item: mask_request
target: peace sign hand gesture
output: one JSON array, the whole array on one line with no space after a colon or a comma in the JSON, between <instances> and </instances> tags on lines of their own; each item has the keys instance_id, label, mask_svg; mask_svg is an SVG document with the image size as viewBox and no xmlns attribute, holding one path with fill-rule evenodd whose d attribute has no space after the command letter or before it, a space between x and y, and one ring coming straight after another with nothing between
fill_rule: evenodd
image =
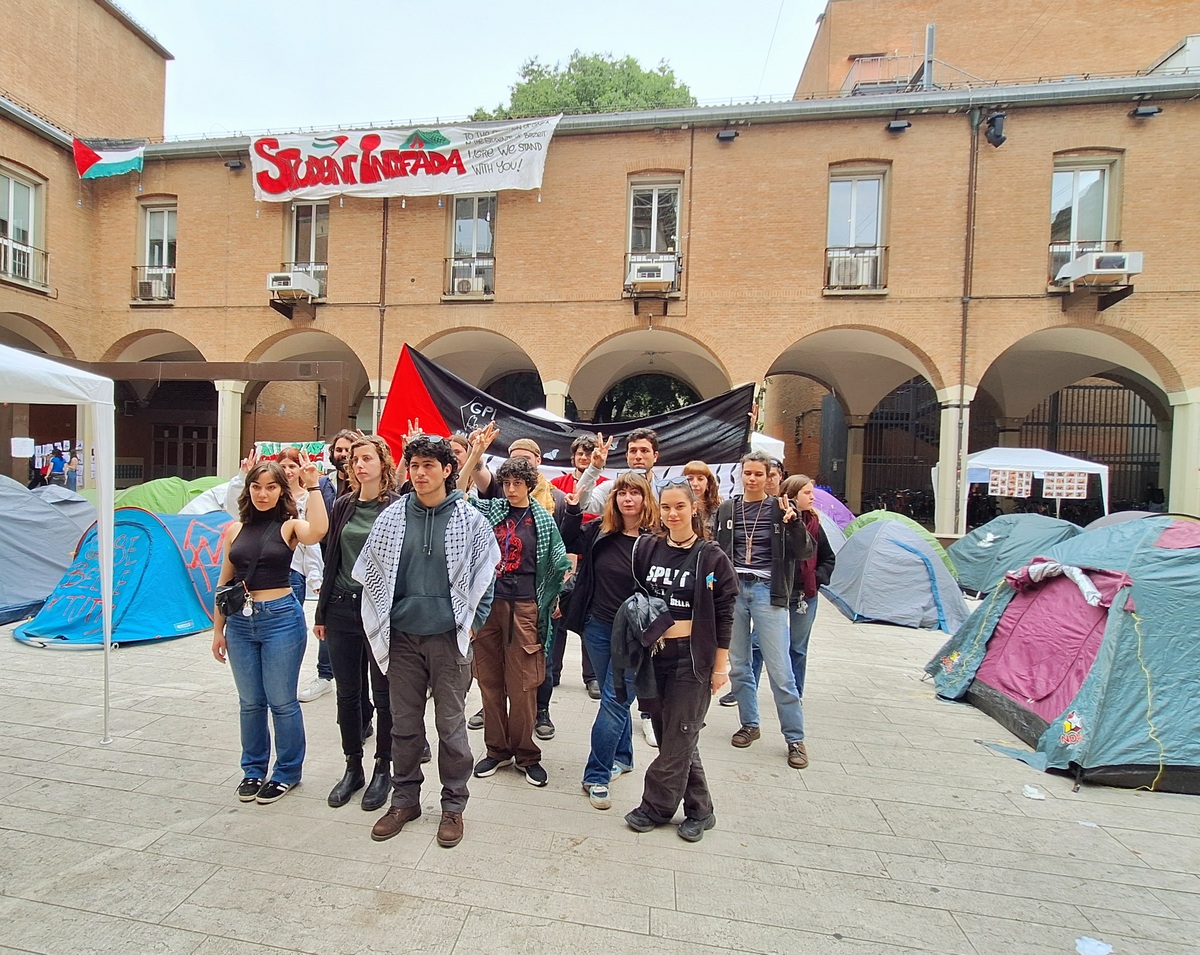
<instances>
[{"instance_id":1,"label":"peace sign hand gesture","mask_svg":"<svg viewBox=\"0 0 1200 955\"><path fill-rule=\"evenodd\" d=\"M260 456L257 448L252 447L247 457L243 459L240 466L243 473L247 475L259 462Z\"/></svg>"},{"instance_id":2,"label":"peace sign hand gesture","mask_svg":"<svg viewBox=\"0 0 1200 955\"><path fill-rule=\"evenodd\" d=\"M610 450L615 439L612 437L605 439L602 433L598 432L595 434L596 446L592 453L591 465L602 470L606 467L607 459Z\"/></svg>"},{"instance_id":3,"label":"peace sign hand gesture","mask_svg":"<svg viewBox=\"0 0 1200 955\"><path fill-rule=\"evenodd\" d=\"M320 477L320 472L316 465L305 451L301 450L299 456L301 482L307 489L312 490L318 485Z\"/></svg>"},{"instance_id":4,"label":"peace sign hand gesture","mask_svg":"<svg viewBox=\"0 0 1200 955\"><path fill-rule=\"evenodd\" d=\"M776 498L783 513L783 522L786 523L791 521L797 517L797 513L793 507L790 499L786 495Z\"/></svg>"}]
</instances>

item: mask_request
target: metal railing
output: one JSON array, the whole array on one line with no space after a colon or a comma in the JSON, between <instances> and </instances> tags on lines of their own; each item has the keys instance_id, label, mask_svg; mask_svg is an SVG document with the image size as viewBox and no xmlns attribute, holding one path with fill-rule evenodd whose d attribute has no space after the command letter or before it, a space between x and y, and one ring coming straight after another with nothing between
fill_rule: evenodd
<instances>
[{"instance_id":1,"label":"metal railing","mask_svg":"<svg viewBox=\"0 0 1200 955\"><path fill-rule=\"evenodd\" d=\"M1048 266L1048 277L1049 283L1054 283L1059 272L1067 263L1087 253L1094 252L1100 252L1121 251L1121 239L1114 240L1082 240L1063 242L1053 242L1049 243Z\"/></svg>"},{"instance_id":2,"label":"metal railing","mask_svg":"<svg viewBox=\"0 0 1200 955\"><path fill-rule=\"evenodd\" d=\"M886 265L888 246L870 247L832 247L826 249L825 290L881 290L887 287Z\"/></svg>"},{"instance_id":3,"label":"metal railing","mask_svg":"<svg viewBox=\"0 0 1200 955\"><path fill-rule=\"evenodd\" d=\"M7 237L0 236L0 278L13 280L44 288L48 287L48 252Z\"/></svg>"},{"instance_id":4,"label":"metal railing","mask_svg":"<svg viewBox=\"0 0 1200 955\"><path fill-rule=\"evenodd\" d=\"M326 295L328 262L283 262L280 271L295 272L306 274L316 279L319 287L317 297L323 299Z\"/></svg>"},{"instance_id":5,"label":"metal railing","mask_svg":"<svg viewBox=\"0 0 1200 955\"><path fill-rule=\"evenodd\" d=\"M493 295L495 286L495 256L452 256L445 259L444 284L444 293L447 297L464 298L481 298Z\"/></svg>"},{"instance_id":6,"label":"metal railing","mask_svg":"<svg viewBox=\"0 0 1200 955\"><path fill-rule=\"evenodd\" d=\"M172 301L175 297L175 268L162 266L135 266L131 269L133 273L131 299L135 301Z\"/></svg>"},{"instance_id":7,"label":"metal railing","mask_svg":"<svg viewBox=\"0 0 1200 955\"><path fill-rule=\"evenodd\" d=\"M625 255L625 289L635 292L643 291L660 292L679 292L681 288L682 257L678 252L630 252Z\"/></svg>"}]
</instances>

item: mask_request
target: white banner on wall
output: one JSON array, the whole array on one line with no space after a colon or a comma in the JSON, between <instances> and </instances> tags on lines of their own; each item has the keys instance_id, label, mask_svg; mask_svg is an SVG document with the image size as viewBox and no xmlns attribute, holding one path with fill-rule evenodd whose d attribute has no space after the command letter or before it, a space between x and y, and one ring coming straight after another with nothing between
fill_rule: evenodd
<instances>
[{"instance_id":1,"label":"white banner on wall","mask_svg":"<svg viewBox=\"0 0 1200 955\"><path fill-rule=\"evenodd\" d=\"M251 142L250 157L256 200L278 202L300 199L323 199L339 195L382 197L440 195L540 188L549 144L560 116L459 126L432 125L418 128L341 131L325 134L262 136Z\"/></svg>"}]
</instances>

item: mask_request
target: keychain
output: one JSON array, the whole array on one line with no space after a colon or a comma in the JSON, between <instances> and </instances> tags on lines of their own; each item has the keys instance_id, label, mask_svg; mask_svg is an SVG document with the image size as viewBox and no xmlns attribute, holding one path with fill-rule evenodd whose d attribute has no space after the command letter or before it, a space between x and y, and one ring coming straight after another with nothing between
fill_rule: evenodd
<instances>
[{"instance_id":1,"label":"keychain","mask_svg":"<svg viewBox=\"0 0 1200 955\"><path fill-rule=\"evenodd\" d=\"M807 614L808 604L806 598L801 598L798 604L797 609L798 614Z\"/></svg>"},{"instance_id":2,"label":"keychain","mask_svg":"<svg viewBox=\"0 0 1200 955\"><path fill-rule=\"evenodd\" d=\"M244 604L241 612L244 617L249 617L253 615L253 604L252 600L247 600Z\"/></svg>"}]
</instances>

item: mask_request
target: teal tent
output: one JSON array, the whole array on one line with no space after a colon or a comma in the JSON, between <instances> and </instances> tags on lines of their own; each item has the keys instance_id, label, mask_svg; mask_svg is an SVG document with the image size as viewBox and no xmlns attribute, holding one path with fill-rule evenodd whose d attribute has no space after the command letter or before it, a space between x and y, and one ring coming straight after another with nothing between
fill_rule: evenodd
<instances>
[{"instance_id":1,"label":"teal tent","mask_svg":"<svg viewBox=\"0 0 1200 955\"><path fill-rule=\"evenodd\" d=\"M1031 754L1016 754L1037 768L1073 771L1078 778L1113 785L1200 794L1200 532L1200 521L1160 515L1092 530L1055 546L1029 566L1009 575L926 666L940 697L972 702L1036 750Z\"/></svg>"},{"instance_id":2,"label":"teal tent","mask_svg":"<svg viewBox=\"0 0 1200 955\"><path fill-rule=\"evenodd\" d=\"M987 594L1003 581L1006 572L1023 567L1058 543L1072 538L1081 533L1080 527L1070 522L1036 514L1008 514L997 517L950 545L948 553L958 572L959 585L968 593Z\"/></svg>"},{"instance_id":3,"label":"teal tent","mask_svg":"<svg viewBox=\"0 0 1200 955\"><path fill-rule=\"evenodd\" d=\"M940 543L928 530L904 514L884 509L878 509L860 515L843 529L848 539L862 528L880 520L897 522L912 531L926 542L930 548L945 565L951 575L957 578L957 571L954 562Z\"/></svg>"}]
</instances>

